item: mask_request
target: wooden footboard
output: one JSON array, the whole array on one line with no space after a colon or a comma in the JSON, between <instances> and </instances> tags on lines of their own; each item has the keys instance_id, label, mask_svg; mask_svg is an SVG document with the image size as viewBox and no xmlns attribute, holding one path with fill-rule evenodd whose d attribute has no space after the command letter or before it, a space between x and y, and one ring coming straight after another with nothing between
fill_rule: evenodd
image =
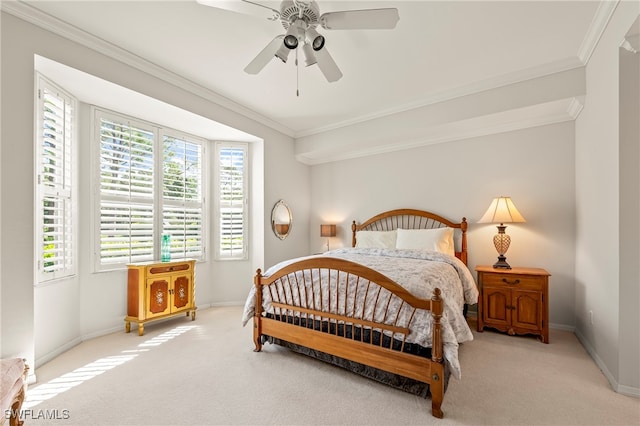
<instances>
[{"instance_id":1,"label":"wooden footboard","mask_svg":"<svg viewBox=\"0 0 640 426\"><path fill-rule=\"evenodd\" d=\"M255 277L256 295L254 321L254 337L255 351L260 351L262 347L261 337L265 335L300 345L429 384L432 398L432 416L443 418L442 405L445 385L441 325L443 306L440 290L436 288L430 300L416 298L397 283L376 271L362 265L342 259L320 257L294 262L265 278L259 269ZM429 310L433 318L431 359L405 352L405 348L410 345L406 341L412 321L419 310ZM263 291L268 297L267 311L263 310Z\"/></svg>"}]
</instances>

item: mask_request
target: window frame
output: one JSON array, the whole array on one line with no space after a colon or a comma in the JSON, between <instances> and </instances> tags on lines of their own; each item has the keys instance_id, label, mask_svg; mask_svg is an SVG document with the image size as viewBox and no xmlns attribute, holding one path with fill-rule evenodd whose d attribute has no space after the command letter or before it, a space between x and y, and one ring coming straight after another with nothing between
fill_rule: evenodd
<instances>
[{"instance_id":1,"label":"window frame","mask_svg":"<svg viewBox=\"0 0 640 426\"><path fill-rule=\"evenodd\" d=\"M70 278L77 274L78 266L78 127L78 101L75 97L58 85L37 71L35 75L34 130L34 163L35 205L34 224L34 243L35 259L34 266L36 279L34 285L44 285L59 280ZM44 106L46 89L64 103L63 111L69 108L69 128L67 129L65 118L63 126L63 149L62 158L64 174L69 174L68 181L64 177L59 189L55 189L44 184L43 160L44 150ZM45 272L43 239L45 235L44 227L45 215L43 205L45 197L60 200L67 205L68 210L63 216L63 220L68 222L62 226L64 236L62 243L62 248L65 266L52 272ZM68 171L66 165L68 161Z\"/></svg>"},{"instance_id":2,"label":"window frame","mask_svg":"<svg viewBox=\"0 0 640 426\"><path fill-rule=\"evenodd\" d=\"M207 141L202 138L183 132L165 127L125 114L112 111L96 106L91 106L92 132L91 140L93 165L92 170L92 176L94 180L94 195L93 211L95 216L93 237L94 257L94 272L102 272L125 269L127 264L134 263L129 252L129 260L124 262L104 263L101 253L101 203L104 198L101 189L101 121L103 117L113 121L133 123L137 126L152 129L153 137L153 185L151 205L153 213L152 238L152 254L149 261L159 261L161 254L161 237L163 233L163 223L162 212L164 207L163 202L163 186L164 136L187 140L191 143L200 144L201 178L200 183L202 218L201 236L202 240L202 255L188 257L199 262L207 262L208 233L206 223L208 215L208 209L205 196L207 189L209 162L207 151ZM175 260L182 260L186 257L175 256Z\"/></svg>"},{"instance_id":3,"label":"window frame","mask_svg":"<svg viewBox=\"0 0 640 426\"><path fill-rule=\"evenodd\" d=\"M159 144L163 145L165 136L180 140L184 140L190 143L199 145L201 150L200 155L200 202L184 202L185 206L193 208L199 205L201 209L201 227L202 255L187 257L201 261L207 261L207 243L209 235L208 228L209 206L207 205L208 181L210 163L208 160L208 141L202 138L183 132L167 128L160 128L159 137ZM163 185L163 181L164 173L158 175L159 181L159 187L160 207L164 210L165 203L163 194L164 190ZM160 170L164 171L164 165L162 157L157 159L161 162ZM158 246L157 258L160 259L160 247ZM160 222L159 227L165 232L164 225ZM179 205L175 202L171 202L166 205ZM164 155L164 148L162 152Z\"/></svg>"},{"instance_id":4,"label":"window frame","mask_svg":"<svg viewBox=\"0 0 640 426\"><path fill-rule=\"evenodd\" d=\"M215 248L214 258L219 261L247 260L249 257L249 203L250 196L249 191L250 168L249 149L249 143L245 142L219 141L215 141L215 156L216 166L213 171L214 175L214 186L213 191L215 203L214 213L216 230L213 244ZM242 231L243 239L242 250L236 254L226 255L221 252L221 233L220 231L222 218L221 210L225 207L221 201L220 179L221 175L220 160L220 151L225 148L238 149L242 150L244 159L243 166L243 224Z\"/></svg>"}]
</instances>

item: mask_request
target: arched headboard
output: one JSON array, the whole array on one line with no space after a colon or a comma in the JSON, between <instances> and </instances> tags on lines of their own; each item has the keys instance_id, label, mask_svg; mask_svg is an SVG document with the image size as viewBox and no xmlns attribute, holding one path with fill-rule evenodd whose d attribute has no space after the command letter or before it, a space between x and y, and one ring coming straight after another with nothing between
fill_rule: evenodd
<instances>
[{"instance_id":1,"label":"arched headboard","mask_svg":"<svg viewBox=\"0 0 640 426\"><path fill-rule=\"evenodd\" d=\"M358 225L354 219L352 226L352 247L356 247L356 233L359 231L391 231L399 228L406 229L433 229L446 227L450 227L459 230L460 238L460 246L456 248L455 254L463 263L467 264L467 244L466 233L468 225L465 216L460 223L453 222L436 214L426 211L414 209L395 209L378 214Z\"/></svg>"}]
</instances>

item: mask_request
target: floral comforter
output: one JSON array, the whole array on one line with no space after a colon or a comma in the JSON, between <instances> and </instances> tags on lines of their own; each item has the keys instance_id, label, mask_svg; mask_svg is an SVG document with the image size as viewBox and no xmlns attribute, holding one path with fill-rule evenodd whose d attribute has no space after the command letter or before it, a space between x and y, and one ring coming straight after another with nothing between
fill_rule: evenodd
<instances>
[{"instance_id":1,"label":"floral comforter","mask_svg":"<svg viewBox=\"0 0 640 426\"><path fill-rule=\"evenodd\" d=\"M442 335L445 360L449 363L453 376L459 379L461 374L458 356L459 343L473 340L473 335L463 315L463 303L472 304L477 303L478 291L474 279L465 264L455 257L433 251L419 250L377 249L365 248L346 248L327 252L321 255L353 261L378 271L402 286L416 297L430 299L435 288L440 288L444 302L444 310L442 320ZM418 310L411 324L411 331L407 338L407 343L415 343L425 347L431 347L431 339L433 318L429 312ZM254 314L255 286L252 286L246 302L242 320L244 326ZM265 272L263 276L268 276L279 269L289 264L304 259L296 258L279 263ZM267 290L263 294L263 303L265 311L269 312L271 308L269 294ZM391 311L403 308L390 306ZM368 315L376 315L372 312Z\"/></svg>"}]
</instances>

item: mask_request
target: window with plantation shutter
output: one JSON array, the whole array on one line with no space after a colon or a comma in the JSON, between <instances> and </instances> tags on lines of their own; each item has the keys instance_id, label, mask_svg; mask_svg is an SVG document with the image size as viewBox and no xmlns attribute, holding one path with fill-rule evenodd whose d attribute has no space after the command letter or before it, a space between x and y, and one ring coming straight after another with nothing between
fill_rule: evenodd
<instances>
[{"instance_id":1,"label":"window with plantation shutter","mask_svg":"<svg viewBox=\"0 0 640 426\"><path fill-rule=\"evenodd\" d=\"M163 234L170 234L170 250L172 259L205 259L205 212L204 195L206 165L204 159L205 144L201 139L118 114L106 112L95 108L95 127L99 145L99 219L97 239L96 270L118 269L130 263L160 260L160 242Z\"/></svg>"},{"instance_id":2,"label":"window with plantation shutter","mask_svg":"<svg viewBox=\"0 0 640 426\"><path fill-rule=\"evenodd\" d=\"M99 178L100 196L100 226L99 241L100 260L102 266L120 266L128 263L154 260L154 142L157 133L150 125L134 122L123 117L113 116L98 112L97 122L99 136L100 166Z\"/></svg>"},{"instance_id":3,"label":"window with plantation shutter","mask_svg":"<svg viewBox=\"0 0 640 426\"><path fill-rule=\"evenodd\" d=\"M36 240L38 281L42 282L65 277L75 274L75 202L74 151L75 143L73 130L75 100L42 76L38 76L37 93L38 106L36 116L37 129L36 138L36 178L37 186L36 190L38 206L36 210Z\"/></svg>"},{"instance_id":4,"label":"window with plantation shutter","mask_svg":"<svg viewBox=\"0 0 640 426\"><path fill-rule=\"evenodd\" d=\"M162 224L163 234L170 234L170 249L172 257L199 258L203 256L204 247L203 242L203 223L204 211L202 187L203 163L203 144L188 140L188 137L176 137L165 134L163 138L163 165Z\"/></svg>"},{"instance_id":5,"label":"window with plantation shutter","mask_svg":"<svg viewBox=\"0 0 640 426\"><path fill-rule=\"evenodd\" d=\"M218 142L216 146L216 156L218 163L216 174L218 209L218 221L219 231L217 235L217 249L216 254L219 259L247 259L247 201L248 197L247 188L248 180L247 175L248 171L247 158L247 144L235 143L224 143Z\"/></svg>"}]
</instances>

